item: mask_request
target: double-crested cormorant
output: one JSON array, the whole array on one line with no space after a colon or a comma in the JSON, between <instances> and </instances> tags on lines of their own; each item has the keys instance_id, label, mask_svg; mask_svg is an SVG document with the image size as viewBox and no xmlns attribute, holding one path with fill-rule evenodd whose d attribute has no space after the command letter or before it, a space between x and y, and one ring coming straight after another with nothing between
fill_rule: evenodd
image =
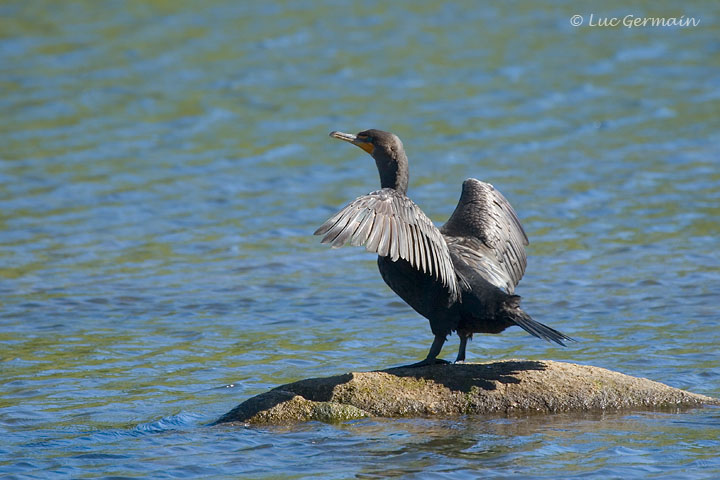
<instances>
[{"instance_id":1,"label":"double-crested cormorant","mask_svg":"<svg viewBox=\"0 0 720 480\"><path fill-rule=\"evenodd\" d=\"M317 229L315 235L324 235L322 242L338 248L348 242L354 246L365 245L366 250L378 254L378 266L382 277L389 287L414 309L429 320L435 338L426 359L410 366L419 366L446 362L437 358L448 335L454 330L461 339L456 363L464 361L467 341L475 333L498 333L513 325L518 325L534 336L563 345L563 341L571 338L534 320L519 307L520 297L512 293L525 271L527 237L514 210L505 197L490 184L471 178L464 181L459 203L448 221L439 229L406 194L408 186L408 161L401 140L393 133L372 129L354 135L335 131L330 133L331 137L349 142L363 149L374 158L380 175L381 189L357 198Z\"/></svg>"}]
</instances>

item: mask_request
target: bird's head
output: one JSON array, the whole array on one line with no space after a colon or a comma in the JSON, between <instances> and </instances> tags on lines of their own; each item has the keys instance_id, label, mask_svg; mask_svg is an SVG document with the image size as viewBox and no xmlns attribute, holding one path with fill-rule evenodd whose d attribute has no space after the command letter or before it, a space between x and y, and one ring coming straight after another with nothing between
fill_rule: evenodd
<instances>
[{"instance_id":1,"label":"bird's head","mask_svg":"<svg viewBox=\"0 0 720 480\"><path fill-rule=\"evenodd\" d=\"M353 144L361 148L374 157L375 155L382 156L393 157L395 152L403 150L403 145L399 138L395 135L389 132L375 129L371 129L360 132L356 135L335 131L331 132L330 136Z\"/></svg>"},{"instance_id":2,"label":"bird's head","mask_svg":"<svg viewBox=\"0 0 720 480\"><path fill-rule=\"evenodd\" d=\"M381 179L381 186L395 189L403 193L407 190L408 176L408 164L401 139L392 133L375 129L371 129L360 132L356 135L335 131L331 132L330 136L356 145L371 155L375 160Z\"/></svg>"}]
</instances>

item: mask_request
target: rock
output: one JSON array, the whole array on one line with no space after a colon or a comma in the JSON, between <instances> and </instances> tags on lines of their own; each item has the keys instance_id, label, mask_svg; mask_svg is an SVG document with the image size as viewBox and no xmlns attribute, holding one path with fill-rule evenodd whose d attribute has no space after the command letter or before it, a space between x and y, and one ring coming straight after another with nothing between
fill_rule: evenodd
<instances>
[{"instance_id":1,"label":"rock","mask_svg":"<svg viewBox=\"0 0 720 480\"><path fill-rule=\"evenodd\" d=\"M394 368L381 371L353 373L329 377L308 379L281 386L247 400L220 418L216 423L236 422L246 424L282 424L315 420L330 423L370 416L397 417L472 414L510 414L633 409L650 410L701 406L707 404L720 405L720 400L687 392L643 378L638 378L597 367L550 361L509 360L499 362L470 364L436 365L419 368Z\"/></svg>"}]
</instances>

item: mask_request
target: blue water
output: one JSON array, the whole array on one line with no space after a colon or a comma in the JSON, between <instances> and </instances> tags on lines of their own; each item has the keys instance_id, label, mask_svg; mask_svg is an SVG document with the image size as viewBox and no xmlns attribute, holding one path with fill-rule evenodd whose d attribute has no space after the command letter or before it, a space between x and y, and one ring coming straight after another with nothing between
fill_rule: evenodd
<instances>
[{"instance_id":1,"label":"blue water","mask_svg":"<svg viewBox=\"0 0 720 480\"><path fill-rule=\"evenodd\" d=\"M206 425L244 400L277 385L304 378L399 365L423 358L431 340L429 326L382 284L373 257L360 249L329 250L311 233L344 203L379 186L374 163L363 151L326 137L330 130L390 129L403 139L411 161L411 197L439 224L453 211L462 180L471 176L494 183L515 206L530 238L528 270L518 289L528 313L580 341L563 350L513 328L498 336L477 336L468 347L468 361L514 358L562 360L604 367L720 398L720 330L717 326L720 291L720 44L717 36L720 8L716 3L630 7L615 1L592 13L565 1L501 4L410 2L89 2L7 2L0 5L0 408L0 478L478 478L720 478L720 411L714 407L683 412L613 412L567 415L438 419L366 419L338 425L311 423L291 427L245 428ZM681 16L700 18L697 28L571 27L571 15ZM458 339L452 336L442 354L453 359Z\"/></svg>"}]
</instances>

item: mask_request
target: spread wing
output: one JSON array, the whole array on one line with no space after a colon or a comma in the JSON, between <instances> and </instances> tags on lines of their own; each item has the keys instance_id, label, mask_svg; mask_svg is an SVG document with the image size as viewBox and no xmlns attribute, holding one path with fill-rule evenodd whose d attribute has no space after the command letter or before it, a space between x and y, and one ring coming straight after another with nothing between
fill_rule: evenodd
<instances>
[{"instance_id":1,"label":"spread wing","mask_svg":"<svg viewBox=\"0 0 720 480\"><path fill-rule=\"evenodd\" d=\"M459 299L458 282L447 245L442 235L432 222L413 201L393 189L385 188L357 198L328 220L315 231L315 235L324 235L321 243L331 243L332 247L337 248L349 242L352 246L365 245L366 250L395 261L401 258L409 262L411 266L434 277L448 288L453 299Z\"/></svg>"},{"instance_id":2,"label":"spread wing","mask_svg":"<svg viewBox=\"0 0 720 480\"><path fill-rule=\"evenodd\" d=\"M490 184L471 178L463 182L462 192L458 205L448 221L439 229L445 237L451 253L475 269L489 282L512 293L525 272L527 261L524 247L529 243L523 228L514 210L505 197Z\"/></svg>"}]
</instances>

